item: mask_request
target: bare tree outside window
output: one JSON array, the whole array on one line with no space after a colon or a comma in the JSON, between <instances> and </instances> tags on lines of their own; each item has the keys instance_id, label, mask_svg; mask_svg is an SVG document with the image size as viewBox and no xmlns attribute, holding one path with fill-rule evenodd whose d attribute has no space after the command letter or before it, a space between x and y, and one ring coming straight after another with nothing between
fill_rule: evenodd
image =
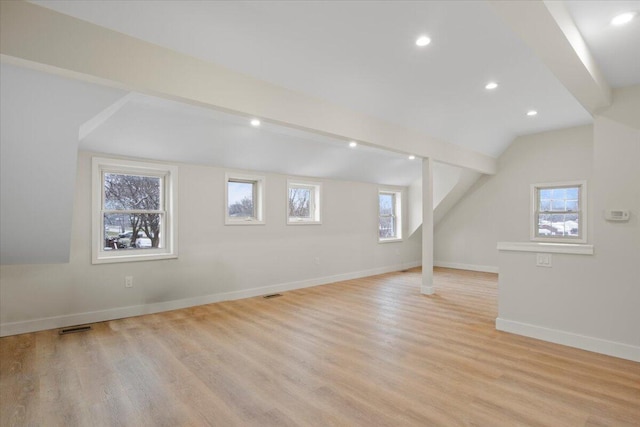
<instances>
[{"instance_id":1,"label":"bare tree outside window","mask_svg":"<svg viewBox=\"0 0 640 427\"><path fill-rule=\"evenodd\" d=\"M394 211L395 207L394 194L388 193L379 193L379 238L392 238L396 237Z\"/></svg>"},{"instance_id":2,"label":"bare tree outside window","mask_svg":"<svg viewBox=\"0 0 640 427\"><path fill-rule=\"evenodd\" d=\"M225 175L225 225L261 225L265 224L264 207L265 181L265 177L252 175L238 174L228 171Z\"/></svg>"},{"instance_id":3,"label":"bare tree outside window","mask_svg":"<svg viewBox=\"0 0 640 427\"><path fill-rule=\"evenodd\" d=\"M321 224L321 197L322 183L313 181L299 180L291 177L287 182L287 224L292 225Z\"/></svg>"},{"instance_id":4,"label":"bare tree outside window","mask_svg":"<svg viewBox=\"0 0 640 427\"><path fill-rule=\"evenodd\" d=\"M160 233L163 214L162 185L162 178L157 176L151 176L109 173L104 173L104 200L105 248L124 249L133 247L144 248L160 248ZM120 232L117 236L113 236L114 228Z\"/></svg>"},{"instance_id":5,"label":"bare tree outside window","mask_svg":"<svg viewBox=\"0 0 640 427\"><path fill-rule=\"evenodd\" d=\"M177 228L177 199L178 167L173 165L118 159L113 159L93 156L92 164L92 264L154 260L176 258L178 249Z\"/></svg>"},{"instance_id":6,"label":"bare tree outside window","mask_svg":"<svg viewBox=\"0 0 640 427\"><path fill-rule=\"evenodd\" d=\"M302 218L311 218L311 189L298 187L289 187L289 196L288 200L289 206L289 217Z\"/></svg>"},{"instance_id":7,"label":"bare tree outside window","mask_svg":"<svg viewBox=\"0 0 640 427\"><path fill-rule=\"evenodd\" d=\"M378 230L379 242L390 242L402 239L402 222L401 205L402 195L401 191L393 189L387 190L379 190L378 195L379 221Z\"/></svg>"},{"instance_id":8,"label":"bare tree outside window","mask_svg":"<svg viewBox=\"0 0 640 427\"><path fill-rule=\"evenodd\" d=\"M243 199L234 203L229 206L229 217L253 217L254 209L253 205L253 201L248 197L244 197Z\"/></svg>"},{"instance_id":9,"label":"bare tree outside window","mask_svg":"<svg viewBox=\"0 0 640 427\"><path fill-rule=\"evenodd\" d=\"M254 207L255 189L256 182L247 182L230 180L228 183L228 213L229 217L252 218L256 216Z\"/></svg>"}]
</instances>

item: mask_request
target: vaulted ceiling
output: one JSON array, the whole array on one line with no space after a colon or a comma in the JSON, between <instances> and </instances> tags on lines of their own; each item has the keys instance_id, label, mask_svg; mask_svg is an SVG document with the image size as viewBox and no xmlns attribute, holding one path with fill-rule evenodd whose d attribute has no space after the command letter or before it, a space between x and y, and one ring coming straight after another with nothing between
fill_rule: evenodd
<instances>
[{"instance_id":1,"label":"vaulted ceiling","mask_svg":"<svg viewBox=\"0 0 640 427\"><path fill-rule=\"evenodd\" d=\"M256 171L265 171L293 175L371 182L389 185L408 185L421 177L421 161L411 160L405 155L364 145L351 148L344 141L271 123L262 123L257 127L252 126L246 118L223 112L134 93L122 98L116 108L107 111L106 115L86 126L80 140L79 149L110 154L194 164L201 164Z\"/></svg>"},{"instance_id":2,"label":"vaulted ceiling","mask_svg":"<svg viewBox=\"0 0 640 427\"><path fill-rule=\"evenodd\" d=\"M532 49L516 35L486 1L374 2L348 1L327 2L251 1L219 2L195 1L47 1L35 3L167 48L215 63L277 85L342 105L357 111L426 133L441 140L492 156L499 155L515 136L591 122L590 115ZM640 8L638 2L620 1L567 1L571 14L610 84L614 87L640 83L640 71L637 59L640 34L640 25L635 24L627 28L612 28L608 21L618 12ZM426 34L433 40L427 47L417 47L414 42L420 34ZM498 82L499 87L489 92L483 86L490 81ZM525 115L530 109L539 112L535 117Z\"/></svg>"}]
</instances>

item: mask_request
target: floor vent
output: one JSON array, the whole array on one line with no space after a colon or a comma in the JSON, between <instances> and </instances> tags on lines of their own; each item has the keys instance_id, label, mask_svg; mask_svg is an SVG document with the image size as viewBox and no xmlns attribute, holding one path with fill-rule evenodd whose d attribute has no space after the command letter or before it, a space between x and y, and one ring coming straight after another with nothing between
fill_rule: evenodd
<instances>
[{"instance_id":1,"label":"floor vent","mask_svg":"<svg viewBox=\"0 0 640 427\"><path fill-rule=\"evenodd\" d=\"M87 325L83 325L85 326L77 326L61 329L59 331L59 335L63 335L68 334L82 332L88 331L92 329L92 327Z\"/></svg>"},{"instance_id":2,"label":"floor vent","mask_svg":"<svg viewBox=\"0 0 640 427\"><path fill-rule=\"evenodd\" d=\"M275 294L271 294L263 296L263 298L268 299L279 297L283 296L282 295L282 294L277 293Z\"/></svg>"}]
</instances>

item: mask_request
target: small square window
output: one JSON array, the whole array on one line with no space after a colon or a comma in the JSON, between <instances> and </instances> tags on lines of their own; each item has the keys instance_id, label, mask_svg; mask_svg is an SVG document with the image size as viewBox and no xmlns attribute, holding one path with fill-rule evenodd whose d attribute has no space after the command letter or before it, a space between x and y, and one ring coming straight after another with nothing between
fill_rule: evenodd
<instances>
[{"instance_id":1,"label":"small square window","mask_svg":"<svg viewBox=\"0 0 640 427\"><path fill-rule=\"evenodd\" d=\"M579 181L553 184L535 184L531 186L532 208L531 231L531 239L537 241L545 241L582 243L586 242L586 182Z\"/></svg>"},{"instance_id":2,"label":"small square window","mask_svg":"<svg viewBox=\"0 0 640 427\"><path fill-rule=\"evenodd\" d=\"M378 195L379 221L378 226L378 234L379 242L384 242L397 241L402 239L402 195L401 191L389 190L379 190Z\"/></svg>"},{"instance_id":3,"label":"small square window","mask_svg":"<svg viewBox=\"0 0 640 427\"><path fill-rule=\"evenodd\" d=\"M321 224L320 216L321 190L321 183L295 180L289 179L287 185L287 224Z\"/></svg>"},{"instance_id":4,"label":"small square window","mask_svg":"<svg viewBox=\"0 0 640 427\"><path fill-rule=\"evenodd\" d=\"M226 173L225 192L226 196L225 211L225 224L230 225L247 224L245 225L258 224L264 224L263 204L264 194L264 177Z\"/></svg>"}]
</instances>

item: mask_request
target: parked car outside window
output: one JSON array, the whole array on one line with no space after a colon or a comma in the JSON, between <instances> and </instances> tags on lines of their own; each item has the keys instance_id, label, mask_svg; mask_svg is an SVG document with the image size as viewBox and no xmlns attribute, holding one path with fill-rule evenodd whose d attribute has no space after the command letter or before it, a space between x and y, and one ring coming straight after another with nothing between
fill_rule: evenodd
<instances>
[{"instance_id":1,"label":"parked car outside window","mask_svg":"<svg viewBox=\"0 0 640 427\"><path fill-rule=\"evenodd\" d=\"M152 246L152 242L150 238L146 237L138 237L135 242L135 247L138 248L151 248Z\"/></svg>"},{"instance_id":2,"label":"parked car outside window","mask_svg":"<svg viewBox=\"0 0 640 427\"><path fill-rule=\"evenodd\" d=\"M131 244L132 232L125 232L127 233L123 233L119 234L119 237L117 241L118 245L118 248L126 248L131 247Z\"/></svg>"}]
</instances>

